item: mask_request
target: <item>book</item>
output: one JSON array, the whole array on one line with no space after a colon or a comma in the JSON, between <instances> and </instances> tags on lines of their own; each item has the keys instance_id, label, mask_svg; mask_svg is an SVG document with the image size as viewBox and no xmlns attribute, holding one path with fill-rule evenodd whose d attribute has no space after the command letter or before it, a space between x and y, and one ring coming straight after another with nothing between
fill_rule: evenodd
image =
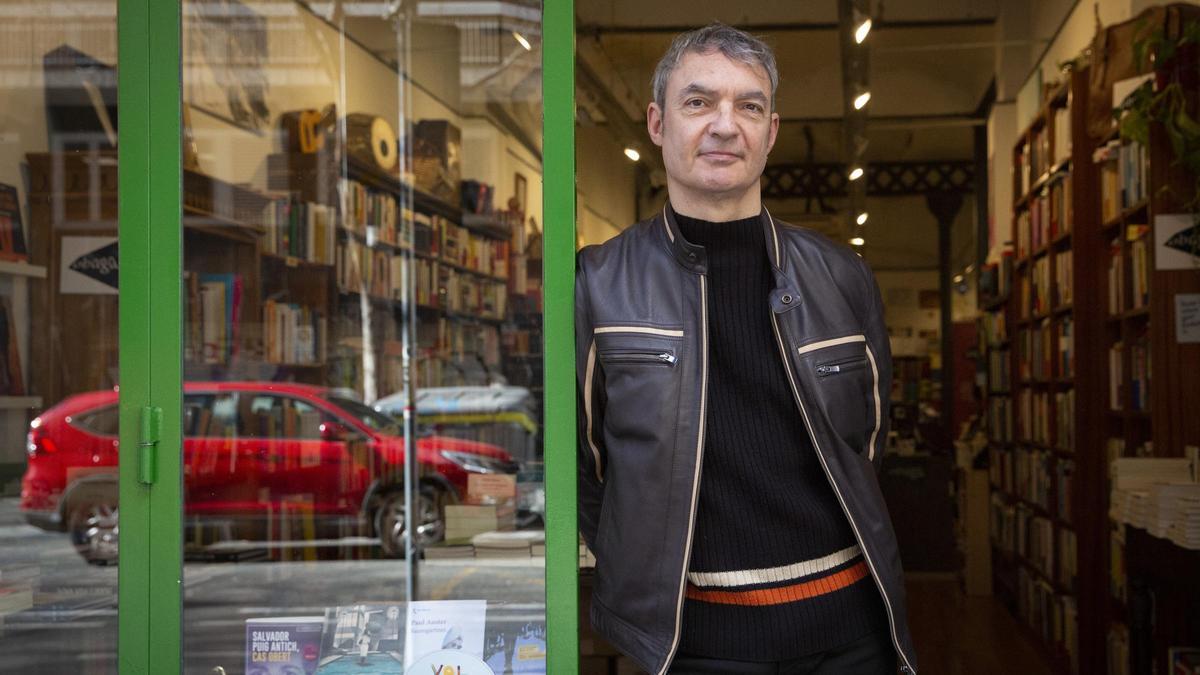
<instances>
[{"instance_id":1,"label":"book","mask_svg":"<svg viewBox=\"0 0 1200 675\"><path fill-rule=\"evenodd\" d=\"M411 668L415 662L425 656L444 650L456 650L479 659L483 659L487 604L486 600L449 600L445 601L412 601L407 604L407 615L405 624L404 661L406 672L419 672Z\"/></svg>"},{"instance_id":2,"label":"book","mask_svg":"<svg viewBox=\"0 0 1200 675\"><path fill-rule=\"evenodd\" d=\"M245 663L245 673L250 674L282 673L311 674L316 672L320 662L322 641L325 620L323 616L304 617L254 618L246 620Z\"/></svg>"},{"instance_id":3,"label":"book","mask_svg":"<svg viewBox=\"0 0 1200 675\"><path fill-rule=\"evenodd\" d=\"M320 663L316 673L321 674L363 673L368 675L403 672L403 658L404 604L397 602L363 603L338 607L332 611L332 627L324 633Z\"/></svg>"},{"instance_id":4,"label":"book","mask_svg":"<svg viewBox=\"0 0 1200 675\"><path fill-rule=\"evenodd\" d=\"M18 344L16 322L9 297L0 297L0 395L19 396L24 394L24 381Z\"/></svg>"},{"instance_id":5,"label":"book","mask_svg":"<svg viewBox=\"0 0 1200 675\"><path fill-rule=\"evenodd\" d=\"M28 253L24 230L22 224L20 205L16 188L10 185L0 183L0 259L24 262L28 261Z\"/></svg>"}]
</instances>

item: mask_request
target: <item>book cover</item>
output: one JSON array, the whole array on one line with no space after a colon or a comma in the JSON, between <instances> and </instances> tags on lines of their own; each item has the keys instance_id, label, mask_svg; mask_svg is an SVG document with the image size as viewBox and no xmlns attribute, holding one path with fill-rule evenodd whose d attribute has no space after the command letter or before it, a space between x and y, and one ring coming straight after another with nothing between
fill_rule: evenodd
<instances>
[{"instance_id":1,"label":"book cover","mask_svg":"<svg viewBox=\"0 0 1200 675\"><path fill-rule=\"evenodd\" d=\"M246 675L312 675L316 673L320 660L322 638L325 620L322 616L266 618L247 619L246 624L246 654L245 669Z\"/></svg>"},{"instance_id":2,"label":"book cover","mask_svg":"<svg viewBox=\"0 0 1200 675\"><path fill-rule=\"evenodd\" d=\"M486 600L457 600L452 601L416 601L408 603L404 650L404 662L406 667L411 667L419 658L444 650L458 650L482 660L484 651L484 635L486 616Z\"/></svg>"},{"instance_id":3,"label":"book cover","mask_svg":"<svg viewBox=\"0 0 1200 675\"><path fill-rule=\"evenodd\" d=\"M320 663L317 673L321 675L399 675L404 672L403 661L402 625L403 605L399 603L389 604L361 604L339 607L335 611L333 626L325 635Z\"/></svg>"},{"instance_id":4,"label":"book cover","mask_svg":"<svg viewBox=\"0 0 1200 675\"><path fill-rule=\"evenodd\" d=\"M21 217L18 195L15 187L5 184L0 184L0 259L23 261L27 261L28 257Z\"/></svg>"}]
</instances>

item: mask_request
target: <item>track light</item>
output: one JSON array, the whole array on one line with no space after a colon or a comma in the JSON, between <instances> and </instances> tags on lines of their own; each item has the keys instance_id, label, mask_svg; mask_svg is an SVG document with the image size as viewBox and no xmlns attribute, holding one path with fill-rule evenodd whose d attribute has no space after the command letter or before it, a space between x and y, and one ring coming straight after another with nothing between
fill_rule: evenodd
<instances>
[{"instance_id":1,"label":"track light","mask_svg":"<svg viewBox=\"0 0 1200 675\"><path fill-rule=\"evenodd\" d=\"M862 236L857 236L850 239L849 242L852 246L859 247L865 245L865 240Z\"/></svg>"},{"instance_id":2,"label":"track light","mask_svg":"<svg viewBox=\"0 0 1200 675\"><path fill-rule=\"evenodd\" d=\"M632 161L637 162L640 158L640 153L635 149L627 146L624 150L624 154Z\"/></svg>"},{"instance_id":3,"label":"track light","mask_svg":"<svg viewBox=\"0 0 1200 675\"><path fill-rule=\"evenodd\" d=\"M861 44L866 38L872 27L872 19L868 18L859 23L855 31L855 40L857 44Z\"/></svg>"},{"instance_id":4,"label":"track light","mask_svg":"<svg viewBox=\"0 0 1200 675\"><path fill-rule=\"evenodd\" d=\"M869 91L864 91L855 98L853 105L856 110L860 110L869 102L871 95Z\"/></svg>"},{"instance_id":5,"label":"track light","mask_svg":"<svg viewBox=\"0 0 1200 675\"><path fill-rule=\"evenodd\" d=\"M525 50L530 51L532 48L530 42L520 33L516 31L512 31L512 35L516 40Z\"/></svg>"},{"instance_id":6,"label":"track light","mask_svg":"<svg viewBox=\"0 0 1200 675\"><path fill-rule=\"evenodd\" d=\"M864 173L863 167L855 166L850 172L848 178L850 181L854 181L862 177Z\"/></svg>"},{"instance_id":7,"label":"track light","mask_svg":"<svg viewBox=\"0 0 1200 675\"><path fill-rule=\"evenodd\" d=\"M868 216L868 212L862 212L857 215L856 223L861 226L867 222Z\"/></svg>"}]
</instances>

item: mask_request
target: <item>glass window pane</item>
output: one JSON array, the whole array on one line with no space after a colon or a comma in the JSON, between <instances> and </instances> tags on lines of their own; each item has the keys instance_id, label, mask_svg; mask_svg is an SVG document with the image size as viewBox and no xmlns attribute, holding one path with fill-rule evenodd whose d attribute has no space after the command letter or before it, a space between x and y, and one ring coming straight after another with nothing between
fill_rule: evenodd
<instances>
[{"instance_id":1,"label":"glass window pane","mask_svg":"<svg viewBox=\"0 0 1200 675\"><path fill-rule=\"evenodd\" d=\"M5 672L117 673L117 391L117 162L116 1L59 1L50 6L26 0L0 0L0 239L0 648Z\"/></svg>"},{"instance_id":2,"label":"glass window pane","mask_svg":"<svg viewBox=\"0 0 1200 675\"><path fill-rule=\"evenodd\" d=\"M185 387L185 671L206 674L218 666L227 673L300 672L399 672L430 652L453 647L500 673L545 671L541 314L541 4L522 1L466 7L440 2L403 3L188 0L183 3Z\"/></svg>"}]
</instances>

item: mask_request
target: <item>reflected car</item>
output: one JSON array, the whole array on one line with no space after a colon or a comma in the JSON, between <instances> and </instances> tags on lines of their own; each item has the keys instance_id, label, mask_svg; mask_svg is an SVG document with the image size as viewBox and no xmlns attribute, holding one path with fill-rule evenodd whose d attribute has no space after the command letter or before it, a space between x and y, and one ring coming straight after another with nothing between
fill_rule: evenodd
<instances>
[{"instance_id":1,"label":"reflected car","mask_svg":"<svg viewBox=\"0 0 1200 675\"><path fill-rule=\"evenodd\" d=\"M185 521L190 542L198 538L303 539L368 534L379 538L383 552L391 557L405 554L404 439L396 420L334 390L301 384L258 382L186 382L183 405ZM32 420L27 438L27 468L22 481L20 507L28 522L48 530L65 531L86 561L101 564L116 561L118 538L118 393L113 389L71 396ZM418 541L423 547L444 539L444 506L463 500L470 473L516 474L518 466L509 453L492 444L440 436L427 436L416 439L419 493L414 495Z\"/></svg>"}]
</instances>

